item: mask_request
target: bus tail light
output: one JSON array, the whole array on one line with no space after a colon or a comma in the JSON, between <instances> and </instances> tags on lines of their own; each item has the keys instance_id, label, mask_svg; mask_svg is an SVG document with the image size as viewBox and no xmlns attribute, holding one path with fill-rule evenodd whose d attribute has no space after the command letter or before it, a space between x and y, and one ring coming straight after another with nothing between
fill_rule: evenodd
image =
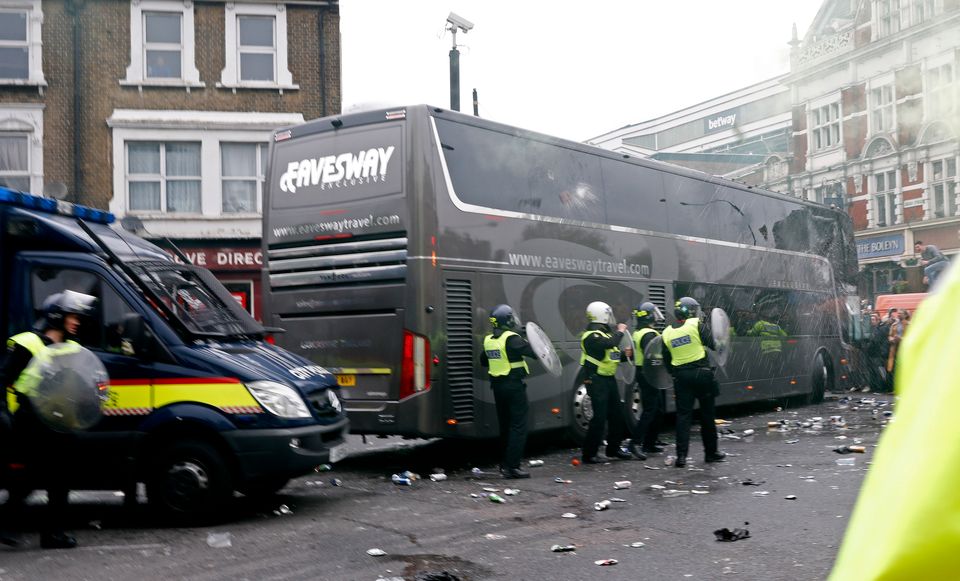
<instances>
[{"instance_id":1,"label":"bus tail light","mask_svg":"<svg viewBox=\"0 0 960 581\"><path fill-rule=\"evenodd\" d=\"M840 362L842 365L846 365L848 364L848 360L846 358L842 358L841 357Z\"/></svg>"},{"instance_id":2,"label":"bus tail light","mask_svg":"<svg viewBox=\"0 0 960 581\"><path fill-rule=\"evenodd\" d=\"M273 334L268 334L264 336L264 338L265 342L271 345L276 345L276 341L275 338Z\"/></svg>"},{"instance_id":3,"label":"bus tail light","mask_svg":"<svg viewBox=\"0 0 960 581\"><path fill-rule=\"evenodd\" d=\"M428 390L430 386L430 350L429 341L424 337L404 329L403 348L403 356L401 364L399 400L421 392Z\"/></svg>"}]
</instances>

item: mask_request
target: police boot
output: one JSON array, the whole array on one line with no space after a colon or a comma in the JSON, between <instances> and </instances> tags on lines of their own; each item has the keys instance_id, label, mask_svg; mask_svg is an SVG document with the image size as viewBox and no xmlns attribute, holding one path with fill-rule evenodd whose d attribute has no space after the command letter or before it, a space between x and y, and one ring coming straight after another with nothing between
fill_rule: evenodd
<instances>
[{"instance_id":1,"label":"police boot","mask_svg":"<svg viewBox=\"0 0 960 581\"><path fill-rule=\"evenodd\" d=\"M64 532L46 532L48 533L41 533L40 542L41 547L45 549L65 549L77 547L77 540Z\"/></svg>"},{"instance_id":2,"label":"police boot","mask_svg":"<svg viewBox=\"0 0 960 581\"><path fill-rule=\"evenodd\" d=\"M504 478L509 479L521 479L530 478L530 474L520 468L511 468L504 471Z\"/></svg>"},{"instance_id":3,"label":"police boot","mask_svg":"<svg viewBox=\"0 0 960 581\"><path fill-rule=\"evenodd\" d=\"M720 462L724 462L727 455L725 452L714 452L716 453L708 454L705 458L705 462L710 463Z\"/></svg>"},{"instance_id":4,"label":"police boot","mask_svg":"<svg viewBox=\"0 0 960 581\"><path fill-rule=\"evenodd\" d=\"M646 460L647 458L646 454L643 453L637 445L637 444L632 442L627 445L627 448L631 454L633 454L637 459L642 460Z\"/></svg>"},{"instance_id":5,"label":"police boot","mask_svg":"<svg viewBox=\"0 0 960 581\"><path fill-rule=\"evenodd\" d=\"M686 466L686 458L682 456L678 456L675 460L674 463L674 467L681 468Z\"/></svg>"}]
</instances>

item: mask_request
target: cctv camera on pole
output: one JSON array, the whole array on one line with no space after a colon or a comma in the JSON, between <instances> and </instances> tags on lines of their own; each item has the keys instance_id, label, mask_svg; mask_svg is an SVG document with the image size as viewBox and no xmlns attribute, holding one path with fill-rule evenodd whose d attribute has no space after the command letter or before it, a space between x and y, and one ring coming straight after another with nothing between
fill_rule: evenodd
<instances>
[{"instance_id":1,"label":"cctv camera on pole","mask_svg":"<svg viewBox=\"0 0 960 581\"><path fill-rule=\"evenodd\" d=\"M451 11L446 21L448 25L446 29L452 33L452 47L449 53L450 65L450 97L451 103L450 108L455 111L460 111L459 82L459 52L457 48L456 36L458 31L466 33L474 27L474 24L452 12Z\"/></svg>"}]
</instances>

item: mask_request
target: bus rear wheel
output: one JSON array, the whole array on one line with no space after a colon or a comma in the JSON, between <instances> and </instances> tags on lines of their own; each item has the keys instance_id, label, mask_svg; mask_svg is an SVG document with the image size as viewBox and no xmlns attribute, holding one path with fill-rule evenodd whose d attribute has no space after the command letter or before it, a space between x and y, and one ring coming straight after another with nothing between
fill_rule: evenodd
<instances>
[{"instance_id":1,"label":"bus rear wheel","mask_svg":"<svg viewBox=\"0 0 960 581\"><path fill-rule=\"evenodd\" d=\"M811 376L811 391L807 401L812 404L822 403L826 392L833 389L833 376L831 368L828 361L822 351L815 356Z\"/></svg>"}]
</instances>

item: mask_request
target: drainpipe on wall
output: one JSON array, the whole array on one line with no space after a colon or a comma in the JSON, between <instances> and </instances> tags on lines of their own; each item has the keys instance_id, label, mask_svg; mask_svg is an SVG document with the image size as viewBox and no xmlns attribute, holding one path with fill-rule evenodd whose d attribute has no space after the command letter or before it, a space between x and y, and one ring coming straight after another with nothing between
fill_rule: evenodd
<instances>
[{"instance_id":1,"label":"drainpipe on wall","mask_svg":"<svg viewBox=\"0 0 960 581\"><path fill-rule=\"evenodd\" d=\"M82 175L80 159L81 151L80 143L81 137L81 129L80 120L82 102L81 77L80 70L81 66L80 17L80 0L68 0L68 13L72 16L73 22L73 139L73 191L70 197L73 202L79 202L82 189Z\"/></svg>"},{"instance_id":2,"label":"drainpipe on wall","mask_svg":"<svg viewBox=\"0 0 960 581\"><path fill-rule=\"evenodd\" d=\"M326 89L325 76L325 54L324 31L324 20L325 8L321 7L318 10L318 33L320 68L319 80L320 84L321 106L321 117L327 117Z\"/></svg>"}]
</instances>

